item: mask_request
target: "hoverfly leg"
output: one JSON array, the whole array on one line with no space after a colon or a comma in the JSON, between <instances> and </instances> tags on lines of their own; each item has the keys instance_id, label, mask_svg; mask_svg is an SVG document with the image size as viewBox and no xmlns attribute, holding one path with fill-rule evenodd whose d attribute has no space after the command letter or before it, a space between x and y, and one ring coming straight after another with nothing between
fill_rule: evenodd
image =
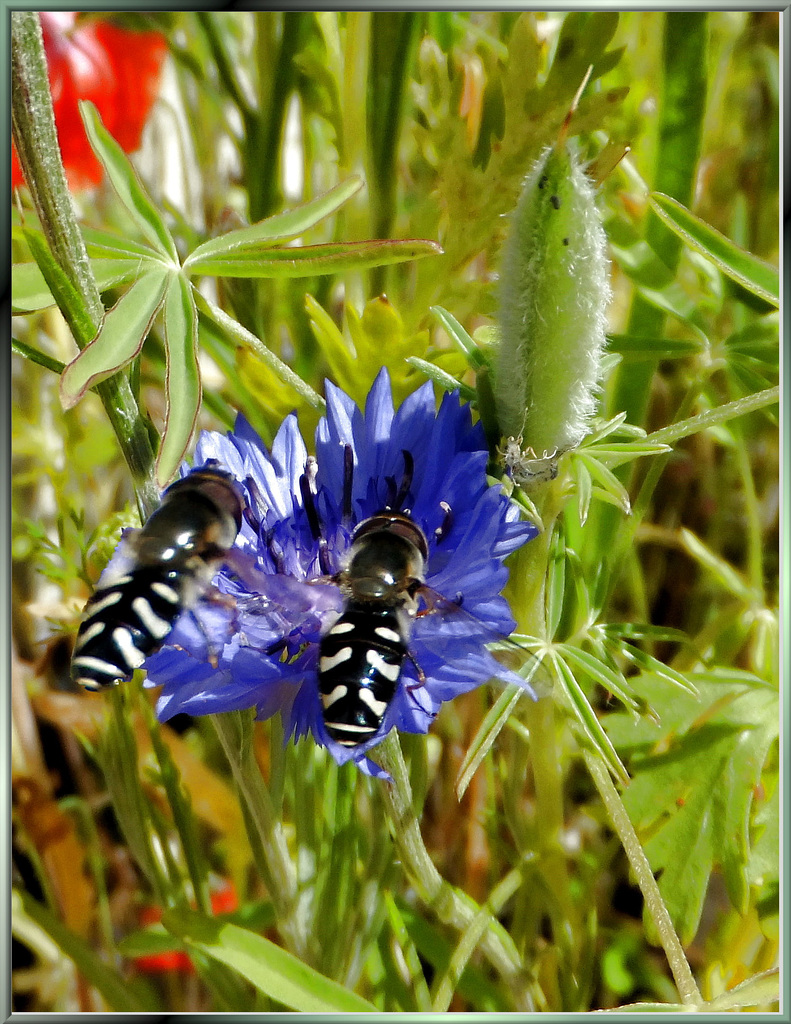
<instances>
[{"instance_id":1,"label":"hoverfly leg","mask_svg":"<svg viewBox=\"0 0 791 1024\"><path fill-rule=\"evenodd\" d=\"M347 444L344 448L343 482L342 497L342 522L347 525L352 521L352 501L354 466L354 453L351 445Z\"/></svg>"},{"instance_id":2,"label":"hoverfly leg","mask_svg":"<svg viewBox=\"0 0 791 1024\"><path fill-rule=\"evenodd\" d=\"M399 487L394 499L392 507L396 510L401 510L406 500L413 482L414 468L414 459L410 452L406 449L402 449L402 454L404 461L404 470Z\"/></svg>"}]
</instances>

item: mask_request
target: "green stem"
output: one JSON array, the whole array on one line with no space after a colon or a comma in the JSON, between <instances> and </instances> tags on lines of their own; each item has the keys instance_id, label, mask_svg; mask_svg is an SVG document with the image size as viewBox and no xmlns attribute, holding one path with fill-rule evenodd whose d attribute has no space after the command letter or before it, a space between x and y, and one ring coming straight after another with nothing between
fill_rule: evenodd
<instances>
[{"instance_id":1,"label":"green stem","mask_svg":"<svg viewBox=\"0 0 791 1024\"><path fill-rule=\"evenodd\" d=\"M35 11L16 11L11 17L12 83L12 128L14 142L30 193L53 257L77 290L87 316L97 333L105 311L75 216L60 155L39 17ZM117 374L96 387L130 469L142 515L146 518L159 504L159 493L154 474L154 454L149 434L125 375ZM69 326L80 349L91 340L69 319Z\"/></svg>"},{"instance_id":2,"label":"green stem","mask_svg":"<svg viewBox=\"0 0 791 1024\"><path fill-rule=\"evenodd\" d=\"M438 872L424 844L415 810L408 774L396 732L392 731L376 749L378 763L392 776L392 782L384 786L382 792L400 859L421 900L432 908L442 922L463 932L472 925L480 913L486 916L486 926L480 938L480 947L492 965L511 985L519 1000L525 1003L526 975L516 946L508 933L488 911L479 907L473 900L452 887ZM523 1005L519 1009L529 1008Z\"/></svg>"},{"instance_id":3,"label":"green stem","mask_svg":"<svg viewBox=\"0 0 791 1024\"><path fill-rule=\"evenodd\" d=\"M12 351L16 352L30 361L47 369L59 375L65 368L65 364L59 360L53 358L33 347L15 338L12 338Z\"/></svg>"},{"instance_id":4,"label":"green stem","mask_svg":"<svg viewBox=\"0 0 791 1024\"><path fill-rule=\"evenodd\" d=\"M583 754L586 764L624 849L645 901L646 908L656 928L682 1001L686 1006L701 1007L703 1001L647 858L617 790L606 768L601 759L583 748Z\"/></svg>"},{"instance_id":5,"label":"green stem","mask_svg":"<svg viewBox=\"0 0 791 1024\"><path fill-rule=\"evenodd\" d=\"M297 916L297 876L288 848L282 825L276 818L269 794L255 759L252 743L252 722L249 716L236 711L211 716L212 723L225 753L264 854L265 862L260 866L277 916L278 927L292 952L301 957L306 952L307 940Z\"/></svg>"}]
</instances>

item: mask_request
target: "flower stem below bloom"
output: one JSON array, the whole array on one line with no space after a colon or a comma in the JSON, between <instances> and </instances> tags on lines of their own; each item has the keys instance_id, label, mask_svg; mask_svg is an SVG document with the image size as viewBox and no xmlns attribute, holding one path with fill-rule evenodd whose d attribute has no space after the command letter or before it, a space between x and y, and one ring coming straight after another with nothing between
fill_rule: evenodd
<instances>
[{"instance_id":1,"label":"flower stem below bloom","mask_svg":"<svg viewBox=\"0 0 791 1024\"><path fill-rule=\"evenodd\" d=\"M481 931L480 946L492 965L510 984L521 1004L517 1009L529 1009L525 995L527 982L520 956L511 938L503 927L470 898L453 887L440 875L430 857L423 841L414 807L408 774L396 732L392 731L375 749L377 762L392 776L392 782L384 786L383 794L399 856L420 898L435 911L441 921L461 931L468 929L481 913L489 917L487 927Z\"/></svg>"}]
</instances>

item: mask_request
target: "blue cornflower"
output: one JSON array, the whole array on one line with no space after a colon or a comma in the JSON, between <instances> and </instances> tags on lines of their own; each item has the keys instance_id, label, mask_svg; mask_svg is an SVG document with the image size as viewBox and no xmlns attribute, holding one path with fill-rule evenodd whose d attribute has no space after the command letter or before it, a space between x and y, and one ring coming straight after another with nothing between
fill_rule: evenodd
<instances>
[{"instance_id":1,"label":"blue cornflower","mask_svg":"<svg viewBox=\"0 0 791 1024\"><path fill-rule=\"evenodd\" d=\"M269 451L241 414L232 433L203 432L196 446L195 467L213 462L236 477L249 507L235 544L213 583L217 592L180 616L164 647L147 659L148 685L162 686L156 712L163 722L178 713L200 715L254 707L260 720L281 712L287 739L309 733L341 763L353 759L363 771L382 777L383 771L364 755L392 729L425 734L443 702L496 677L519 684L533 695L527 683L495 660L484 645L512 631L515 624L502 593L508 574L502 560L537 533L498 486L486 484L487 451L480 423L473 426L469 407L460 403L458 393L445 394L437 412L431 383L424 384L394 411L388 374L382 369L370 391L363 414L346 394L327 381L327 413L316 428L315 459L309 456L294 414L286 417ZM345 597L330 577L342 571L354 527L387 507L407 511L429 541L424 583L447 600L412 619L409 649L395 693L376 736L356 747L342 746L325 729L318 685L318 644L344 608Z\"/></svg>"}]
</instances>

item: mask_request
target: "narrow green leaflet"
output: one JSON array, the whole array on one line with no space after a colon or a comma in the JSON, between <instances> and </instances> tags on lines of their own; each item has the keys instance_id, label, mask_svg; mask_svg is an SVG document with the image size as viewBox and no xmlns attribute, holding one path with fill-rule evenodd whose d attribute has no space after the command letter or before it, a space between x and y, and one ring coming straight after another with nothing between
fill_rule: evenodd
<instances>
[{"instance_id":1,"label":"narrow green leaflet","mask_svg":"<svg viewBox=\"0 0 791 1024\"><path fill-rule=\"evenodd\" d=\"M275 215L248 227L226 233L201 244L191 253L185 262L185 267L213 258L229 256L236 252L253 246L272 247L294 239L336 210L361 189L363 182L358 176L352 176L317 198L287 211Z\"/></svg>"},{"instance_id":2,"label":"narrow green leaflet","mask_svg":"<svg viewBox=\"0 0 791 1024\"><path fill-rule=\"evenodd\" d=\"M434 364L417 357L410 356L406 358L406 362L422 373L445 391L450 392L458 390L462 399L469 402L475 399L476 393L474 389L458 380L450 374Z\"/></svg>"},{"instance_id":3,"label":"narrow green leaflet","mask_svg":"<svg viewBox=\"0 0 791 1024\"><path fill-rule=\"evenodd\" d=\"M571 668L559 654L554 653L552 660L556 670L556 675L566 697L566 705L573 713L593 749L597 751L610 772L624 785L629 785L629 776L618 755L612 742L607 734L577 681Z\"/></svg>"},{"instance_id":4,"label":"narrow green leaflet","mask_svg":"<svg viewBox=\"0 0 791 1024\"><path fill-rule=\"evenodd\" d=\"M190 946L234 969L268 997L291 1009L313 1013L375 1012L374 1005L332 980L322 975L293 955L261 936L233 924L216 919L208 919L196 913L170 910L163 913L163 922L166 927Z\"/></svg>"},{"instance_id":5,"label":"narrow green leaflet","mask_svg":"<svg viewBox=\"0 0 791 1024\"><path fill-rule=\"evenodd\" d=\"M60 386L61 401L65 409L73 408L88 389L124 367L137 356L154 319L163 303L171 274L161 266L144 273L105 315L101 328L94 338L69 364L61 377Z\"/></svg>"},{"instance_id":6,"label":"narrow green leaflet","mask_svg":"<svg viewBox=\"0 0 791 1024\"><path fill-rule=\"evenodd\" d=\"M525 695L521 688L515 684L509 684L486 715L467 751L458 772L456 783L457 800L461 800L473 776L491 748L520 698Z\"/></svg>"},{"instance_id":7,"label":"narrow green leaflet","mask_svg":"<svg viewBox=\"0 0 791 1024\"><path fill-rule=\"evenodd\" d=\"M608 349L612 352L617 352L624 356L625 361L669 359L675 359L689 357L700 353L704 347L702 341L691 339L680 339L664 337L645 337L638 335L618 334L608 336Z\"/></svg>"},{"instance_id":8,"label":"narrow green leaflet","mask_svg":"<svg viewBox=\"0 0 791 1024\"><path fill-rule=\"evenodd\" d=\"M81 230L84 238L88 255L93 258L120 259L127 259L136 257L161 261L162 255L159 251L139 241L96 229L83 226Z\"/></svg>"},{"instance_id":9,"label":"narrow green leaflet","mask_svg":"<svg viewBox=\"0 0 791 1024\"><path fill-rule=\"evenodd\" d=\"M274 248L263 243L240 246L229 253L196 258L192 254L186 265L192 274L240 278L281 278L304 277L322 274L336 274L409 261L423 257L442 254L442 249L431 240L382 240L319 244L307 246Z\"/></svg>"},{"instance_id":10,"label":"narrow green leaflet","mask_svg":"<svg viewBox=\"0 0 791 1024\"><path fill-rule=\"evenodd\" d=\"M753 294L778 307L779 303L779 274L776 269L738 246L719 232L691 213L688 209L671 197L660 192L652 192L649 196L649 201L655 212L667 226L689 246L713 261L723 273Z\"/></svg>"},{"instance_id":11,"label":"narrow green leaflet","mask_svg":"<svg viewBox=\"0 0 791 1024\"><path fill-rule=\"evenodd\" d=\"M167 367L166 374L166 420L161 444L156 463L157 484L163 489L176 471L190 443L201 404L201 382L197 346L197 312L192 296L192 287L183 273L173 274L168 287L164 310Z\"/></svg>"},{"instance_id":12,"label":"narrow green leaflet","mask_svg":"<svg viewBox=\"0 0 791 1024\"><path fill-rule=\"evenodd\" d=\"M466 357L470 366L476 370L485 365L486 361L479 348L468 333L453 315L440 306L430 307L430 312L446 331L453 342L459 347Z\"/></svg>"},{"instance_id":13,"label":"narrow green leaflet","mask_svg":"<svg viewBox=\"0 0 791 1024\"><path fill-rule=\"evenodd\" d=\"M562 644L558 649L567 662L573 663L579 670L613 694L630 710L637 714L641 708L639 702L634 698L629 684L623 674L612 669L597 657L571 644Z\"/></svg>"},{"instance_id":14,"label":"narrow green leaflet","mask_svg":"<svg viewBox=\"0 0 791 1024\"><path fill-rule=\"evenodd\" d=\"M113 186L126 209L155 248L169 260L178 265L178 255L174 241L159 213L138 178L130 162L119 145L106 130L94 105L86 101L79 101L79 108L93 151L104 167Z\"/></svg>"},{"instance_id":15,"label":"narrow green leaflet","mask_svg":"<svg viewBox=\"0 0 791 1024\"><path fill-rule=\"evenodd\" d=\"M49 289L40 270L35 263L14 264L12 271L12 313L27 313L48 308L56 304L55 299ZM130 282L138 273L141 265L141 259L136 257L123 259L92 259L91 266L99 292Z\"/></svg>"},{"instance_id":16,"label":"narrow green leaflet","mask_svg":"<svg viewBox=\"0 0 791 1024\"><path fill-rule=\"evenodd\" d=\"M583 462L590 474L593 481L597 482L600 486L602 493L610 496L612 503L621 508L628 516L631 512L631 506L628 494L625 488L613 473L596 458L592 454L588 454L589 448L576 453L576 458Z\"/></svg>"}]
</instances>

